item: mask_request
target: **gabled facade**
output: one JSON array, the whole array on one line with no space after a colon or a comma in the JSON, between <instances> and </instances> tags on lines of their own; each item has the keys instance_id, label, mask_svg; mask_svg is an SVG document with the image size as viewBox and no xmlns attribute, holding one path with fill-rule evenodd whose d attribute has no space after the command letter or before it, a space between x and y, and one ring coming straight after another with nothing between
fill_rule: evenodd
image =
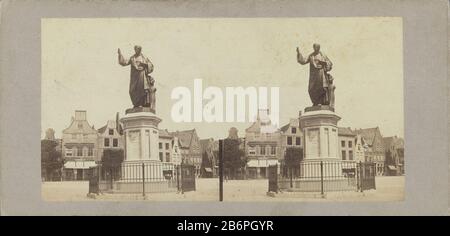
<instances>
[{"instance_id":1,"label":"gabled facade","mask_svg":"<svg viewBox=\"0 0 450 236\"><path fill-rule=\"evenodd\" d=\"M180 131L169 133L175 137L177 137L179 142L182 160L182 163L191 164L195 166L196 171L196 175L199 176L201 167L202 159L200 144L199 140L200 140L197 134L195 129L190 130Z\"/></svg>"},{"instance_id":2,"label":"gabled facade","mask_svg":"<svg viewBox=\"0 0 450 236\"><path fill-rule=\"evenodd\" d=\"M299 119L297 118L295 119L291 119L289 123L285 125L280 128L281 136L281 159L285 158L284 157L285 152L288 147L292 147L303 148L303 133L300 127Z\"/></svg>"},{"instance_id":3,"label":"gabled facade","mask_svg":"<svg viewBox=\"0 0 450 236\"><path fill-rule=\"evenodd\" d=\"M251 178L267 178L267 168L271 165L279 164L281 159L283 158L281 143L281 131L276 126L272 125L267 112L259 111L257 119L250 127L245 130L245 154L247 157L247 176Z\"/></svg>"},{"instance_id":4,"label":"gabled facade","mask_svg":"<svg viewBox=\"0 0 450 236\"><path fill-rule=\"evenodd\" d=\"M112 120L108 120L106 125L97 130L99 139L98 140L98 146L99 154L98 152L99 160L102 160L103 155L103 151L106 149L124 149L124 139L121 127L117 120L116 121Z\"/></svg>"},{"instance_id":5,"label":"gabled facade","mask_svg":"<svg viewBox=\"0 0 450 236\"><path fill-rule=\"evenodd\" d=\"M96 166L96 162L100 161L100 158L98 146L98 135L97 130L88 123L86 115L86 111L75 111L75 115L72 119L70 125L62 131L62 157L64 158L65 162L63 174L63 179L72 180L85 180L88 176L87 171L89 167Z\"/></svg>"},{"instance_id":6,"label":"gabled facade","mask_svg":"<svg viewBox=\"0 0 450 236\"><path fill-rule=\"evenodd\" d=\"M356 134L349 128L347 127L338 127L338 137L339 153L341 160L346 161L356 161L355 152Z\"/></svg>"},{"instance_id":7,"label":"gabled facade","mask_svg":"<svg viewBox=\"0 0 450 236\"><path fill-rule=\"evenodd\" d=\"M202 163L201 176L204 177L211 177L216 176L217 173L215 173L214 163L216 163L216 158L214 152L214 139L210 138L208 139L201 139L200 142L202 158ZM204 164L204 157L207 158L208 162Z\"/></svg>"},{"instance_id":8,"label":"gabled facade","mask_svg":"<svg viewBox=\"0 0 450 236\"><path fill-rule=\"evenodd\" d=\"M384 145L385 149L385 153L386 159L385 164L386 170L385 170L387 175L400 175L404 174L404 141L402 138L395 136L391 136L393 137L387 137L383 138Z\"/></svg>"},{"instance_id":9,"label":"gabled facade","mask_svg":"<svg viewBox=\"0 0 450 236\"><path fill-rule=\"evenodd\" d=\"M171 162L177 165L180 165L182 162L181 146L178 137L174 136L173 136L171 143L172 145L171 158Z\"/></svg>"},{"instance_id":10,"label":"gabled facade","mask_svg":"<svg viewBox=\"0 0 450 236\"><path fill-rule=\"evenodd\" d=\"M172 162L173 141L173 135L172 135L166 130L159 130L159 142L158 146L159 150L159 160L163 162Z\"/></svg>"},{"instance_id":11,"label":"gabled facade","mask_svg":"<svg viewBox=\"0 0 450 236\"><path fill-rule=\"evenodd\" d=\"M366 148L365 151L365 162L372 162L376 164L376 175L384 175L385 171L385 154L384 147L383 138L379 129L379 127L374 127L376 128L371 128L355 130L355 132L361 136L364 142Z\"/></svg>"}]
</instances>

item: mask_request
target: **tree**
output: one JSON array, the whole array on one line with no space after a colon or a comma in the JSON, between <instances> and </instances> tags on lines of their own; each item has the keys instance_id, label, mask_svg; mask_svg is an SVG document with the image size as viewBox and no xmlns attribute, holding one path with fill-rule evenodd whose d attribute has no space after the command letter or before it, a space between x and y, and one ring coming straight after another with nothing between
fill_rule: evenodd
<instances>
[{"instance_id":1,"label":"tree","mask_svg":"<svg viewBox=\"0 0 450 236\"><path fill-rule=\"evenodd\" d=\"M205 170L205 168L211 168L211 171L213 167L212 165L212 161L209 156L207 152L205 150L202 154L202 157L201 170ZM203 172L206 176L206 172L203 171Z\"/></svg>"},{"instance_id":2,"label":"tree","mask_svg":"<svg viewBox=\"0 0 450 236\"><path fill-rule=\"evenodd\" d=\"M113 171L118 169L121 170L119 168L122 163L124 159L124 150L122 149L104 149L103 152L102 161L101 159L102 165L102 170L107 171L103 173L108 173L116 179L120 176L120 172L118 171Z\"/></svg>"},{"instance_id":3,"label":"tree","mask_svg":"<svg viewBox=\"0 0 450 236\"><path fill-rule=\"evenodd\" d=\"M116 168L120 166L124 159L124 150L122 149L104 149L103 152L102 161L102 166L107 169Z\"/></svg>"},{"instance_id":4,"label":"tree","mask_svg":"<svg viewBox=\"0 0 450 236\"><path fill-rule=\"evenodd\" d=\"M289 147L286 149L285 156L285 162L286 166L289 171L290 177L290 184L292 188L293 186L293 181L292 183L293 174L293 170L297 167L299 167L300 163L303 159L303 150L302 148L294 147Z\"/></svg>"},{"instance_id":5,"label":"tree","mask_svg":"<svg viewBox=\"0 0 450 236\"><path fill-rule=\"evenodd\" d=\"M244 153L239 147L240 145L240 141L241 140L237 139L228 138L224 140L223 160L224 164L223 162L224 169L229 171L229 177L234 178L235 178L236 172L238 170L239 170L246 165L246 161Z\"/></svg>"},{"instance_id":6,"label":"tree","mask_svg":"<svg viewBox=\"0 0 450 236\"><path fill-rule=\"evenodd\" d=\"M57 152L56 148L58 144L55 140L43 139L45 140L41 140L41 170L42 178L45 180L52 180L54 175L57 174L61 175L61 173L60 172L63 166L64 162L62 158L61 152Z\"/></svg>"}]
</instances>

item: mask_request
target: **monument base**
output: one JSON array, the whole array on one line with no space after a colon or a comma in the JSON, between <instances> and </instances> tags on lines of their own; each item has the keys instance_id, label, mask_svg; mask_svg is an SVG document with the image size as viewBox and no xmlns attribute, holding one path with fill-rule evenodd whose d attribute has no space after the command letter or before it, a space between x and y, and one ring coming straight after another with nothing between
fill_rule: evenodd
<instances>
[{"instance_id":1,"label":"monument base","mask_svg":"<svg viewBox=\"0 0 450 236\"><path fill-rule=\"evenodd\" d=\"M124 182L142 182L144 177L146 182L152 182L165 181L167 176L174 176L176 171L176 166L172 163L162 162L158 160L157 161L153 160L129 160L123 162L121 166L121 180Z\"/></svg>"},{"instance_id":2,"label":"monument base","mask_svg":"<svg viewBox=\"0 0 450 236\"><path fill-rule=\"evenodd\" d=\"M300 125L303 131L304 159L306 161L340 161L338 143L338 130L337 123L341 118L334 112L334 108L327 106L314 106L306 108L304 113L299 117Z\"/></svg>"},{"instance_id":3,"label":"monument base","mask_svg":"<svg viewBox=\"0 0 450 236\"><path fill-rule=\"evenodd\" d=\"M333 112L335 111L334 107L332 107L328 105L319 105L315 106L307 107L305 109L305 112L315 111L322 110L328 110Z\"/></svg>"},{"instance_id":4,"label":"monument base","mask_svg":"<svg viewBox=\"0 0 450 236\"><path fill-rule=\"evenodd\" d=\"M150 160L155 161L159 161L159 134L158 125L161 121L161 119L151 112L129 112L122 118L120 120L123 126L125 141L125 161L146 161Z\"/></svg>"},{"instance_id":5,"label":"monument base","mask_svg":"<svg viewBox=\"0 0 450 236\"><path fill-rule=\"evenodd\" d=\"M141 112L149 112L155 114L155 110L149 107L136 107L132 108L126 109L125 114Z\"/></svg>"}]
</instances>

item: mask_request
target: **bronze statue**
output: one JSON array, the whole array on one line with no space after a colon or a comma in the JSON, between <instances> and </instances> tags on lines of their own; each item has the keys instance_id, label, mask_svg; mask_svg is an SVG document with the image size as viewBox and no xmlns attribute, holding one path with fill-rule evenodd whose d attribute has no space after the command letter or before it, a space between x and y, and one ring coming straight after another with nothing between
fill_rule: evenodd
<instances>
[{"instance_id":1,"label":"bronze statue","mask_svg":"<svg viewBox=\"0 0 450 236\"><path fill-rule=\"evenodd\" d=\"M153 72L153 65L149 59L142 54L142 47L137 45L134 48L135 54L126 61L121 53L120 49L118 49L118 61L120 65L124 66L131 65L130 78L129 94L133 104L134 108L143 107L148 107L155 114L155 95L156 89L154 85L155 81L153 77L149 74Z\"/></svg>"},{"instance_id":2,"label":"bronze statue","mask_svg":"<svg viewBox=\"0 0 450 236\"><path fill-rule=\"evenodd\" d=\"M312 53L305 59L300 52L297 46L297 61L302 65L309 63L310 65L310 71L308 91L312 102L314 106L324 105L328 105L334 109L334 93L335 87L333 84L333 77L328 73L332 68L332 63L320 50L320 45L316 43L313 46L314 52Z\"/></svg>"}]
</instances>

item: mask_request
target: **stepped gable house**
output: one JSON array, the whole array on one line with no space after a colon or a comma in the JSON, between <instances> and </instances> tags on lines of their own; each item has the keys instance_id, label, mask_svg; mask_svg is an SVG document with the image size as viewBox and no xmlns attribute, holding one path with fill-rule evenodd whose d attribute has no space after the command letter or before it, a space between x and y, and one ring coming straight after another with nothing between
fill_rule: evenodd
<instances>
[{"instance_id":1,"label":"stepped gable house","mask_svg":"<svg viewBox=\"0 0 450 236\"><path fill-rule=\"evenodd\" d=\"M96 129L88 123L86 111L77 110L68 127L62 131L62 155L65 161L63 175L63 179L70 180L85 180L89 177L88 172L89 167L96 166L96 162L100 161L100 157L98 149L98 134Z\"/></svg>"},{"instance_id":2,"label":"stepped gable house","mask_svg":"<svg viewBox=\"0 0 450 236\"><path fill-rule=\"evenodd\" d=\"M202 157L199 138L197 134L195 129L190 130L180 131L169 133L175 137L177 137L179 142L182 160L183 163L195 165L196 171L196 175L199 176L201 167Z\"/></svg>"},{"instance_id":3,"label":"stepped gable house","mask_svg":"<svg viewBox=\"0 0 450 236\"><path fill-rule=\"evenodd\" d=\"M376 175L384 175L385 163L385 155L383 139L379 127L374 127L376 128L372 128L360 129L354 131L360 135L363 139L365 147L365 162L374 162L376 165Z\"/></svg>"}]
</instances>

